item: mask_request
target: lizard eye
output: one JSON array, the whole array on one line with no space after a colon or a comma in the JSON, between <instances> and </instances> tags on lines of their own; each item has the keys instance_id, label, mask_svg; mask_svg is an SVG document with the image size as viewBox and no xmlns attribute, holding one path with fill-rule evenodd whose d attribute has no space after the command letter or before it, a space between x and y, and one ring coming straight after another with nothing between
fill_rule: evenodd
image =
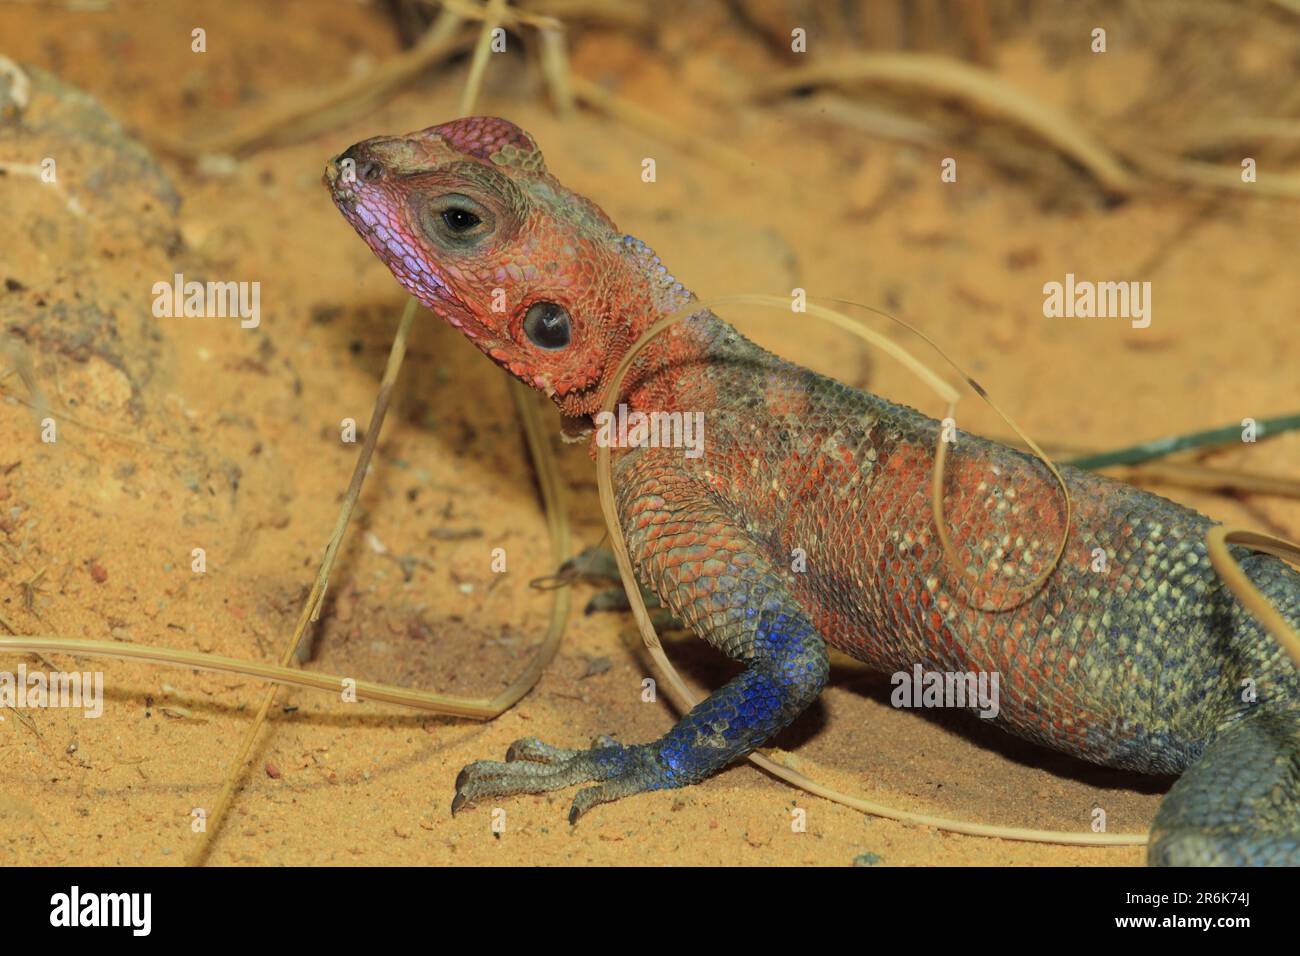
<instances>
[{"instance_id":1,"label":"lizard eye","mask_svg":"<svg viewBox=\"0 0 1300 956\"><path fill-rule=\"evenodd\" d=\"M561 306L550 302L537 302L528 309L524 319L523 328L526 335L533 344L543 349L550 350L564 349L569 343L571 336L571 327L569 315Z\"/></svg>"},{"instance_id":2,"label":"lizard eye","mask_svg":"<svg viewBox=\"0 0 1300 956\"><path fill-rule=\"evenodd\" d=\"M453 233L464 233L471 229L482 221L474 212L458 207L450 207L442 211L442 220Z\"/></svg>"},{"instance_id":3,"label":"lizard eye","mask_svg":"<svg viewBox=\"0 0 1300 956\"><path fill-rule=\"evenodd\" d=\"M467 250L473 248L478 242L492 233L495 227L495 216L486 206L465 195L453 193L441 196L421 205L419 212L423 229L428 235L446 248L456 250Z\"/></svg>"}]
</instances>

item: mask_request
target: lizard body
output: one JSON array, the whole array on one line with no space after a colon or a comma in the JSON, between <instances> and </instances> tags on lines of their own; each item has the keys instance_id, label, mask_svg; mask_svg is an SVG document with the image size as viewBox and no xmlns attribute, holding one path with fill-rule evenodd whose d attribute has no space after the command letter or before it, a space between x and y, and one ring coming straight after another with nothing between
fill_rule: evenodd
<instances>
[{"instance_id":1,"label":"lizard body","mask_svg":"<svg viewBox=\"0 0 1300 956\"><path fill-rule=\"evenodd\" d=\"M640 353L623 384L622 401L635 411L704 415L704 453L694 458L673 447L619 448L613 461L618 514L638 575L685 624L747 669L694 708L657 742L566 751L529 738L512 745L506 762L478 761L460 773L453 809L487 798L595 782L576 796L570 820L599 803L642 791L694 784L766 742L816 699L828 675L827 644L885 672L933 671L1000 675L996 722L1011 733L1090 761L1142 772L1184 774L1160 807L1149 856L1156 863L1300 863L1300 672L1219 580L1206 553L1207 517L1154 495L1083 471L1061 468L1075 509L1063 553L1042 584L1066 525L1062 492L1043 463L1016 450L962 432L951 449L945 475L945 517L965 575L948 565L935 532L929 489L939 422L795 365L758 348L707 310L666 331ZM325 176L338 208L405 287L511 373L550 396L569 422L589 425L619 360L650 324L694 299L643 242L621 233L596 206L551 178L532 138L505 120L481 117L356 144L331 163ZM1237 552L1249 577L1291 622L1300 625L1300 575L1275 557Z\"/></svg>"}]
</instances>

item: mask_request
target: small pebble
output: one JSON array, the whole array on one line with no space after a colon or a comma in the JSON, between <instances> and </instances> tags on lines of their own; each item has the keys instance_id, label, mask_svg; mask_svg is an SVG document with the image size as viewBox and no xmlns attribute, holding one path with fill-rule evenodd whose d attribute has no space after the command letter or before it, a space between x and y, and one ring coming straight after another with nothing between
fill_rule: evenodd
<instances>
[{"instance_id":1,"label":"small pebble","mask_svg":"<svg viewBox=\"0 0 1300 956\"><path fill-rule=\"evenodd\" d=\"M602 674L610 670L612 666L611 660L607 657L602 656L589 659L585 673L582 676L584 679Z\"/></svg>"}]
</instances>

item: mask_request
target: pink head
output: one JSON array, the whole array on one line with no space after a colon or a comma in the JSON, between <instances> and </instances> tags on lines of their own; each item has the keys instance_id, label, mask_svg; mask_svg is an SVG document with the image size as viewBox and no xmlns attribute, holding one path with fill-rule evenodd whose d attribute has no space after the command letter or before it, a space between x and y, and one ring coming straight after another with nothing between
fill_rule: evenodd
<instances>
[{"instance_id":1,"label":"pink head","mask_svg":"<svg viewBox=\"0 0 1300 956\"><path fill-rule=\"evenodd\" d=\"M641 242L620 233L602 211L585 198L564 188L547 172L539 149L526 133L503 119L473 116L400 137L377 137L354 145L329 163L324 177L335 202L351 224L409 292L469 337L482 351L526 383L547 392L566 415L580 417L596 411L606 381L627 349L654 319L683 305L691 298Z\"/></svg>"}]
</instances>

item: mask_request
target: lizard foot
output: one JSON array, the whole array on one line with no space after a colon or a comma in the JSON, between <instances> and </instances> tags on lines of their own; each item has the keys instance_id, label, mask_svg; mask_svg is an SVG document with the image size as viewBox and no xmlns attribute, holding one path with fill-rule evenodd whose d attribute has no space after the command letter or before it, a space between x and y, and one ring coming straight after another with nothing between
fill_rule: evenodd
<instances>
[{"instance_id":1,"label":"lizard foot","mask_svg":"<svg viewBox=\"0 0 1300 956\"><path fill-rule=\"evenodd\" d=\"M665 786L663 769L658 766L648 745L624 746L607 737L600 737L588 750L577 750L554 747L534 738L524 738L514 742L508 749L505 761L477 761L466 766L457 777L452 813L487 799L524 793L540 793L593 781L600 781L596 786L585 788L576 795L569 814L569 823L575 823L589 808L636 793Z\"/></svg>"}]
</instances>

